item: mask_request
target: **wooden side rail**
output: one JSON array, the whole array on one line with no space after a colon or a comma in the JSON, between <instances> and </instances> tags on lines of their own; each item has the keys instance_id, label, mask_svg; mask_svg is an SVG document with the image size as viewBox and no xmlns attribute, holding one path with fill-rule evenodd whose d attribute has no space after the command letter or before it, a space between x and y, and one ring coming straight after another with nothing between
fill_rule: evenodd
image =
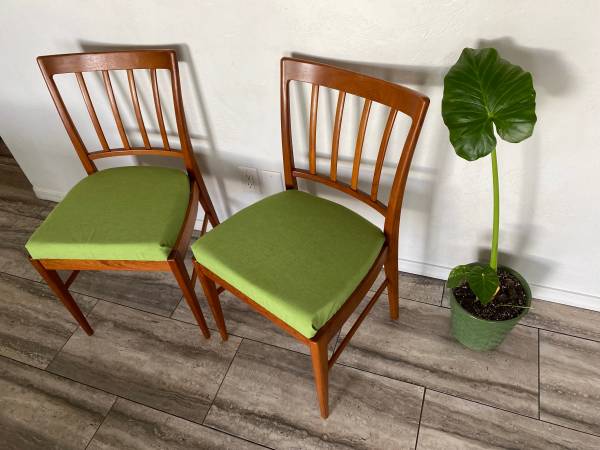
<instances>
[{"instance_id":1,"label":"wooden side rail","mask_svg":"<svg viewBox=\"0 0 600 450\"><path fill-rule=\"evenodd\" d=\"M334 364L357 330L358 328L369 313L389 283L386 279L377 290L373 296L344 338L339 344L331 357L328 361L328 367L331 368Z\"/></svg>"}]
</instances>

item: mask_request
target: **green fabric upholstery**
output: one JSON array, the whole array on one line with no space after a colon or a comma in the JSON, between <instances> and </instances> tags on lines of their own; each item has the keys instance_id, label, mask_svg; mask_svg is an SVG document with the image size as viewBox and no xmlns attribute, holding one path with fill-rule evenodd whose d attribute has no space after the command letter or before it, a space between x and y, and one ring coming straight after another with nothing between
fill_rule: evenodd
<instances>
[{"instance_id":1,"label":"green fabric upholstery","mask_svg":"<svg viewBox=\"0 0 600 450\"><path fill-rule=\"evenodd\" d=\"M132 166L102 170L82 179L54 209L27 242L26 248L33 259L89 259L159 261L166 260L177 238L186 214L190 191L187 174L179 170L159 167Z\"/></svg>"},{"instance_id":2,"label":"green fabric upholstery","mask_svg":"<svg viewBox=\"0 0 600 450\"><path fill-rule=\"evenodd\" d=\"M195 258L204 266L309 339L336 313L371 268L384 243L384 236L381 230L349 209L330 201L297 190L290 190L266 198L237 213L194 243L192 247Z\"/></svg>"}]
</instances>

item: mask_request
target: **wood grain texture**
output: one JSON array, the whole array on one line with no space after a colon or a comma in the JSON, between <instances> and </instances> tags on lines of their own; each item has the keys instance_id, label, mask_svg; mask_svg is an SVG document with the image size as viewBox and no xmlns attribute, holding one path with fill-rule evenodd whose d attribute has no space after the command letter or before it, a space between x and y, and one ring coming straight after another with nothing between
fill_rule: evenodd
<instances>
[{"instance_id":1,"label":"wood grain texture","mask_svg":"<svg viewBox=\"0 0 600 450\"><path fill-rule=\"evenodd\" d=\"M466 349L452 337L450 327L450 310L433 305L402 299L400 303L399 321L391 321L385 300L378 302L358 330L345 351L340 357L339 363L400 380L413 383L471 400L537 418L538 413L537 356L537 330L518 325L495 352L477 352ZM350 327L347 323L340 334L341 339Z\"/></svg>"},{"instance_id":2,"label":"wood grain texture","mask_svg":"<svg viewBox=\"0 0 600 450\"><path fill-rule=\"evenodd\" d=\"M233 387L258 386L257 391L244 392L228 403L229 387L222 398L220 417L227 428L251 438L285 448L323 447L367 448L381 442L394 448L414 447L415 428L403 424L412 419L384 419L384 425L370 423L382 407L386 415L402 414L406 398L395 389L389 392L395 403L390 407L380 400L378 383L360 378L335 381L339 370L354 370L336 363L330 374L331 416L327 422L319 420L309 360L306 347L225 291L221 297L230 334L267 344L252 353L253 363L230 366L239 373L258 364L260 370ZM76 327L66 311L42 284L0 273L0 440L5 448L84 448L115 397L93 389L7 359L43 368ZM563 423L568 427L595 427L597 414L596 384L598 345L596 312L535 300L534 308L522 323L541 328L542 419ZM598 436L533 419L427 389L417 448L465 449L480 448L600 449ZM459 372L447 369L453 361L463 363L479 356L474 352L446 355L450 347L438 329L447 316L438 317L439 306L420 305L423 311L416 315L406 305L415 303L401 299L400 326L405 333L389 332L385 299L381 299L351 342L359 345L364 368L420 381L443 380L461 396ZM126 399L117 401L88 448L183 447L242 448L250 443ZM87 287L92 295L139 308L147 307L168 316L182 295L170 273L117 271L97 274L82 272L72 286L82 290ZM498 406L498 381L524 372L527 377L515 379L515 386L527 388L529 379L537 381L537 375L503 349L495 358L471 361L466 365L476 378L484 380L477 401ZM15 258L19 235L26 239L40 220L0 210L1 233L7 237L0 246L0 270L19 272L31 267L25 258ZM162 341L170 329L161 325L162 332L140 339L135 331L105 348L110 357L122 349L139 364L159 358L156 348L163 346L168 354L180 339ZM438 305L443 281L399 272L401 297ZM362 345L369 321L379 316L383 319L376 331L388 334L382 345ZM176 390L181 380L160 364L150 367L151 375ZM111 379L127 386L140 384L140 371L117 371ZM196 324L184 300L171 317ZM80 330L74 338L100 352L103 344L92 342L103 337L84 338ZM74 294L86 316L96 299ZM289 386L298 378L302 394L289 400ZM123 328L126 324L112 325L112 312L100 330ZM144 322L155 316L124 308ZM533 367L537 367L537 352L524 351ZM164 403L163 391L156 389L155 405ZM525 343L530 337L515 330L517 339ZM279 402L278 407L261 414L270 402ZM572 338L555 333L546 333L543 329L576 335ZM207 317L210 328L218 330L211 317ZM397 436L389 438L388 422ZM197 335L197 328L189 327L190 336ZM373 289L386 277L380 274ZM355 350L349 349L343 354L351 356ZM248 360L244 349L240 359ZM212 375L218 384L220 374ZM513 398L509 391L507 403Z\"/></svg>"},{"instance_id":3,"label":"wood grain texture","mask_svg":"<svg viewBox=\"0 0 600 450\"><path fill-rule=\"evenodd\" d=\"M72 292L83 294L140 310L167 317L172 313L182 298L182 294L172 274L168 272L151 272L119 271L91 272L83 271L77 278L70 288Z\"/></svg>"},{"instance_id":4,"label":"wood grain texture","mask_svg":"<svg viewBox=\"0 0 600 450\"><path fill-rule=\"evenodd\" d=\"M0 212L0 240L0 271L2 272L37 281L41 280L41 277L29 262L27 253L24 246L31 235L40 224L41 220L10 213L6 212Z\"/></svg>"},{"instance_id":5,"label":"wood grain texture","mask_svg":"<svg viewBox=\"0 0 600 450\"><path fill-rule=\"evenodd\" d=\"M397 276L399 288L399 297L403 299L407 299L429 304L439 306L443 295L445 282L439 279L403 272L398 272ZM383 271L378 277L371 291L375 291L378 285L385 279L386 275Z\"/></svg>"},{"instance_id":6,"label":"wood grain texture","mask_svg":"<svg viewBox=\"0 0 600 450\"><path fill-rule=\"evenodd\" d=\"M591 341L540 330L540 419L579 430L600 435L600 342Z\"/></svg>"},{"instance_id":7,"label":"wood grain texture","mask_svg":"<svg viewBox=\"0 0 600 450\"><path fill-rule=\"evenodd\" d=\"M87 173L91 174L97 171L94 159L132 155L150 155L182 158L190 183L190 197L185 217L176 241L167 261L100 260L48 259L30 261L89 335L93 332L62 281L55 272L59 270L104 270L169 271L173 273L194 311L200 328L205 337L209 337L209 331L193 292L188 284L189 279L182 261L191 236L193 223L196 217L198 201L202 206L212 225L216 226L219 221L194 156L185 118L176 53L172 50L140 50L136 51L106 52L40 56L36 59L55 105L73 145ZM93 124L101 143L102 150L89 153L78 132L53 78L55 74L74 73ZM100 71L113 116L123 147L113 150L109 148L99 123L82 74L87 71ZM151 73L153 94L158 121L165 148L152 148L144 123L133 69L149 69ZM131 99L138 126L144 145L143 149L131 148L116 100L110 74L110 70L126 70ZM170 150L166 136L156 77L157 68L169 70L177 129L182 151L175 152Z\"/></svg>"},{"instance_id":8,"label":"wood grain texture","mask_svg":"<svg viewBox=\"0 0 600 450\"><path fill-rule=\"evenodd\" d=\"M323 421L314 410L317 404L313 383L309 357L250 341L244 341L241 346L206 419L205 424L270 447L283 449L304 448L325 449L338 448L383 449L414 448L423 392L423 388L348 368L336 366L330 373L330 400L331 413L327 421Z\"/></svg>"},{"instance_id":9,"label":"wood grain texture","mask_svg":"<svg viewBox=\"0 0 600 450\"><path fill-rule=\"evenodd\" d=\"M5 358L0 357L0 434L3 449L38 449L42 450L53 449L78 450L85 448L115 400L115 396Z\"/></svg>"},{"instance_id":10,"label":"wood grain texture","mask_svg":"<svg viewBox=\"0 0 600 450\"><path fill-rule=\"evenodd\" d=\"M109 147L103 131L99 121L94 107L91 99L89 93L83 74L80 72L76 72L75 75L87 109L94 128L98 137L100 143L102 147L103 151L109 151Z\"/></svg>"},{"instance_id":11,"label":"wood grain texture","mask_svg":"<svg viewBox=\"0 0 600 450\"><path fill-rule=\"evenodd\" d=\"M319 91L319 86L314 84L313 85L311 91L310 117L309 124L309 170L311 174L316 174L316 144L317 122L318 105Z\"/></svg>"},{"instance_id":12,"label":"wood grain texture","mask_svg":"<svg viewBox=\"0 0 600 450\"><path fill-rule=\"evenodd\" d=\"M117 103L112 84L110 74L108 71L102 71L102 76L109 101L113 115L114 120L124 149L129 149L130 147L129 142L123 123Z\"/></svg>"},{"instance_id":13,"label":"wood grain texture","mask_svg":"<svg viewBox=\"0 0 600 450\"><path fill-rule=\"evenodd\" d=\"M133 106L138 126L145 148L148 149L151 147L148 136L145 126L138 96L137 87L135 80L135 76L132 69L128 69L127 72L128 82L130 90L131 99Z\"/></svg>"},{"instance_id":14,"label":"wood grain texture","mask_svg":"<svg viewBox=\"0 0 600 450\"><path fill-rule=\"evenodd\" d=\"M119 398L112 408L107 418L97 432L87 449L91 450L152 449L164 449L175 450L184 449L223 450L236 449L245 450L263 448L259 446L211 429L142 405Z\"/></svg>"},{"instance_id":15,"label":"wood grain texture","mask_svg":"<svg viewBox=\"0 0 600 450\"><path fill-rule=\"evenodd\" d=\"M361 152L370 108L373 102L379 103L408 115L412 120L412 124L407 134L392 186L388 205L383 205L386 222L384 228L386 235L391 234L398 228L400 212L406 179L412 158L430 100L425 96L402 86L379 79L320 63L290 58L281 58L281 115L282 145L286 188L295 188L299 170L295 167L291 126L289 85L291 81L309 83L313 86L311 94L311 110L309 122L309 168L305 171L310 175L316 176L315 167L312 163L311 138L313 127L316 131L316 103L315 98L319 91L314 86L321 86L337 90L341 93L354 95L365 100L355 151L352 179L349 190L357 190L358 186L357 156ZM339 96L334 127L334 148L336 139L335 132L341 126L343 101ZM328 177L311 178L335 188L338 176L332 177L333 161ZM376 202L371 201L370 194L361 192L362 196L356 197L373 207ZM387 237L392 242L391 236Z\"/></svg>"},{"instance_id":16,"label":"wood grain texture","mask_svg":"<svg viewBox=\"0 0 600 450\"><path fill-rule=\"evenodd\" d=\"M417 449L461 450L482 449L502 449L513 448L537 450L569 450L573 449L590 450L600 448L600 437L593 436L507 412L440 393L428 390L425 396Z\"/></svg>"},{"instance_id":17,"label":"wood grain texture","mask_svg":"<svg viewBox=\"0 0 600 450\"><path fill-rule=\"evenodd\" d=\"M379 150L377 156L371 190L371 200L376 202L377 198L380 180L386 153L397 113L395 109L390 109L388 117L381 141Z\"/></svg>"},{"instance_id":18,"label":"wood grain texture","mask_svg":"<svg viewBox=\"0 0 600 450\"><path fill-rule=\"evenodd\" d=\"M215 291L215 283L232 293L255 310L310 349L316 390L318 394L321 417L327 418L329 414L328 395L328 372L348 340L343 341L339 351L328 362L328 346L373 284L380 270L385 266L388 279L390 314L393 319L398 318L397 271L399 222L403 195L410 164L430 100L423 95L392 83L322 64L284 57L281 61L281 127L284 173L286 189L296 189L298 177L318 182L334 188L362 201L385 216L383 231L385 242L375 262L344 303L317 332L313 337L309 339L224 279L195 262L195 268L200 277L223 339L227 339L227 330ZM316 174L316 138L319 86L324 86L365 98L356 145L351 184L340 183L335 175L337 164L332 163L329 177ZM381 103L402 111L411 117L412 121L396 171L388 205L372 200L368 194L358 189L359 169L370 109L373 101ZM312 87L309 126L309 170L295 169L291 130L289 87L291 81L310 83ZM337 154L344 96L339 94L332 154ZM366 313L359 317L358 324L365 317Z\"/></svg>"},{"instance_id":19,"label":"wood grain texture","mask_svg":"<svg viewBox=\"0 0 600 450\"><path fill-rule=\"evenodd\" d=\"M532 301L532 307L526 316L522 319L520 323L542 329L600 342L600 312L583 309L557 303L534 299Z\"/></svg>"},{"instance_id":20,"label":"wood grain texture","mask_svg":"<svg viewBox=\"0 0 600 450\"><path fill-rule=\"evenodd\" d=\"M93 330L80 308L57 271L45 269L39 260L29 259L32 266L36 269L48 286L54 293L89 337L93 334Z\"/></svg>"},{"instance_id":21,"label":"wood grain texture","mask_svg":"<svg viewBox=\"0 0 600 450\"><path fill-rule=\"evenodd\" d=\"M263 316L257 313L249 306L225 290L219 297L226 323L228 332L232 335L279 347L300 353L309 354L309 350L307 346L294 338ZM181 300L171 317L175 319L190 323L196 322L185 300ZM200 287L198 285L197 294L204 310L208 308L208 304ZM207 314L206 317L209 328L213 330L219 331L212 314ZM336 343L335 337L329 344L329 355L331 355Z\"/></svg>"},{"instance_id":22,"label":"wood grain texture","mask_svg":"<svg viewBox=\"0 0 600 450\"><path fill-rule=\"evenodd\" d=\"M153 95L153 99L158 123L162 141L164 149L170 150L169 142L165 126L160 97L160 93L157 78L156 69L151 69L150 71Z\"/></svg>"},{"instance_id":23,"label":"wood grain texture","mask_svg":"<svg viewBox=\"0 0 600 450\"><path fill-rule=\"evenodd\" d=\"M340 135L346 94L343 90L338 93L338 97L332 138L332 150L330 166L330 178L333 182L337 181L337 170L339 149Z\"/></svg>"},{"instance_id":24,"label":"wood grain texture","mask_svg":"<svg viewBox=\"0 0 600 450\"><path fill-rule=\"evenodd\" d=\"M0 273L0 355L43 369L47 366L77 328L77 324L48 288L43 284ZM96 299L81 295L74 295L76 300L84 314L88 314L96 303Z\"/></svg>"},{"instance_id":25,"label":"wood grain texture","mask_svg":"<svg viewBox=\"0 0 600 450\"><path fill-rule=\"evenodd\" d=\"M358 190L359 172L362 154L370 110L373 101L369 99L365 99L360 121L358 133L355 146L354 157L351 181L351 188L354 190Z\"/></svg>"},{"instance_id":26,"label":"wood grain texture","mask_svg":"<svg viewBox=\"0 0 600 450\"><path fill-rule=\"evenodd\" d=\"M49 371L183 418L196 422L202 421L214 397L240 342L239 338L231 337L226 344L214 339L206 340L199 337L197 327L113 304L100 301L88 318L96 334L90 339L80 329L76 332L49 366Z\"/></svg>"}]
</instances>

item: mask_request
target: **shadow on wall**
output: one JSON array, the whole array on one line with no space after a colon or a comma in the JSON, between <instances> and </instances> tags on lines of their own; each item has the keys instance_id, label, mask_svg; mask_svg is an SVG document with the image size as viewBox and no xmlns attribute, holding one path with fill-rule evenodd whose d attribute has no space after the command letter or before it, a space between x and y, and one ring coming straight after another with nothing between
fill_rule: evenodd
<instances>
[{"instance_id":1,"label":"shadow on wall","mask_svg":"<svg viewBox=\"0 0 600 450\"><path fill-rule=\"evenodd\" d=\"M543 165L542 149L537 139L526 141L526 148L518 148L522 158L524 175L520 181L518 224L508 224L507 229L510 233L511 245L518 253L500 253L499 262L516 269L523 268L528 271L523 275L541 284L548 277L553 266L552 261L528 255L528 249L540 226L534 222L538 200L540 171ZM532 73L536 95L537 109L550 103L553 98L563 96L569 92L573 85L572 76L567 65L556 51L522 46L515 43L512 38L504 37L499 39L489 40L482 39L477 42L477 48L495 47L502 57ZM481 248L478 252L479 261L489 261L489 249ZM501 141L499 163L502 164L502 149L514 145ZM538 115L538 128L545 118ZM491 240L491 225L488 240ZM539 129L534 131L534 136Z\"/></svg>"},{"instance_id":2,"label":"shadow on wall","mask_svg":"<svg viewBox=\"0 0 600 450\"><path fill-rule=\"evenodd\" d=\"M518 222L508 227L514 234L515 238L511 244L519 251L518 255L505 253L501 254L503 263L519 268L526 267L531 277L539 282L548 276L551 265L549 261L527 256L527 250L538 226L531 220L535 215L538 194L541 159L539 143L534 140L528 143L526 151L522 151L523 165L525 175L521 181ZM532 72L537 93L537 103L542 106L554 97L565 95L572 86L572 78L567 65L556 51L527 47L516 44L512 38L505 37L492 40L479 40L474 46L478 48L493 47L506 59ZM432 210L439 188L438 175L448 162L448 158L455 157L450 150L447 130L443 127L433 132L432 149L422 149L418 150L427 154L424 165L412 165L409 178L405 195L404 207L422 214L424 229L423 256L429 257ZM292 53L293 57L330 64L414 88L427 95L435 88L443 87L443 79L449 67L439 66L417 66L378 64L327 58L301 53ZM481 248L478 253L478 259L484 261L489 259L489 249ZM308 124L308 111L306 105L302 112L304 123ZM462 49L457 49L456 54L457 59ZM488 237L491 241L491 223ZM308 130L304 130L304 136L308 136ZM371 165L372 161L363 161Z\"/></svg>"},{"instance_id":3,"label":"shadow on wall","mask_svg":"<svg viewBox=\"0 0 600 450\"><path fill-rule=\"evenodd\" d=\"M203 174L213 175L217 206L228 216L240 206L235 198L228 198L224 180L238 178L237 167L241 163L262 167L258 161L240 161L238 156L230 158L218 147L202 92L199 75L188 44L148 45L144 46L80 40L81 51L99 51L164 48L177 50L179 61L186 63L192 87L203 134L191 134L192 139L201 152L199 156ZM423 229L423 255L429 260L431 248L432 211L440 190L439 175L454 156L451 151L445 126L435 130L428 129L430 149L422 148L418 150L420 165L412 165L405 196L404 207L414 211L422 217ZM568 92L572 86L572 78L567 66L556 51L526 47L515 44L511 37L492 40L479 40L474 47L496 47L502 56L533 73L538 105L542 105ZM519 257L507 255L506 263L516 267L526 267L534 274L537 282L547 271L548 262L527 260L524 256L537 228L532 219L535 215L539 183L539 170L541 166L541 149L535 139L526 143L527 149L522 151L523 165L526 175L521 181L518 223L506 226L513 247L519 250ZM432 97L438 94L443 84L443 78L449 67L443 66L421 66L381 64L348 60L326 58L308 54L292 52L292 57L322 62L408 86ZM308 139L308 105L303 101L299 104L304 130L295 139ZM387 195L391 187L391 177L382 177L380 189L383 196ZM366 159L362 161L368 174L374 163ZM121 94L128 95L128 87L115 84L115 88L122 90ZM330 104L329 111L333 111L335 101L332 97L323 99ZM327 150L321 153L318 148L318 157L329 158ZM431 122L431 116L425 123L425 130ZM137 132L136 125L131 125L131 132ZM264 161L266 168L273 163ZM332 116L328 126L332 127L333 120ZM457 59L461 49L456 48ZM145 105L148 112L153 109ZM184 91L184 96L191 94ZM344 162L341 154L340 161Z\"/></svg>"},{"instance_id":4,"label":"shadow on wall","mask_svg":"<svg viewBox=\"0 0 600 450\"><path fill-rule=\"evenodd\" d=\"M418 145L415 154L426 154L418 158L426 164L419 165L412 163L403 202L403 209L411 210L417 213L422 219L423 246L422 255L429 255L431 242L430 236L432 225L432 211L439 187L437 182L438 174L443 169L451 155L449 151L448 134L445 128L441 128L433 133L432 148L424 148ZM443 78L449 67L441 66L417 66L370 63L327 58L301 53L292 53L291 57L324 63L343 68L409 87L431 97L433 89L439 89L443 84ZM380 187L383 199L387 197L393 180L391 176L382 177ZM372 173L375 161L363 159L362 164L368 169L366 173ZM301 111L303 122L308 127L308 109L306 103ZM431 119L425 117L424 130L428 128ZM339 160L351 164L351 159L340 156ZM396 167L397 161L384 165ZM330 155L325 152L322 156L328 159ZM308 128L303 133L305 139L308 134Z\"/></svg>"},{"instance_id":5,"label":"shadow on wall","mask_svg":"<svg viewBox=\"0 0 600 450\"><path fill-rule=\"evenodd\" d=\"M552 260L529 255L519 250L518 253L512 253L501 251L498 254L498 262L499 266L506 266L511 268L522 274L524 278L532 283L538 284L551 274L551 270L555 264ZM478 247L477 252L477 261L486 262L490 260L491 251L489 247ZM522 270L527 270L523 274Z\"/></svg>"},{"instance_id":6,"label":"shadow on wall","mask_svg":"<svg viewBox=\"0 0 600 450\"><path fill-rule=\"evenodd\" d=\"M195 102L200 119L204 134L188 132L195 145L200 147L203 154L195 156L200 160L200 167L204 176L213 175L214 185L218 192L216 196L213 195L213 202L220 201L221 210L228 216L232 213L229 203L226 188L221 176L210 168L217 168L223 163L219 159L219 154L209 115L205 103L197 71L188 44L136 45L98 42L83 40L78 42L83 52L155 49L174 49L177 53L178 61L186 64L194 92ZM116 80L112 83L116 89L120 90L123 98L128 98L129 94L128 88L122 85ZM165 122L169 130L176 130L173 119L165 113ZM149 162L154 164L159 161L163 162L164 158L143 158L135 158L141 162ZM127 133L139 133L137 126L126 127ZM146 111L152 111L154 107L147 104L142 104ZM158 130L147 129L149 133L158 134ZM140 96L140 102L145 103L147 98ZM170 133L169 137L177 138L176 133ZM183 92L184 98L191 93ZM189 125L189 117L186 118ZM165 101L163 96L161 102Z\"/></svg>"}]
</instances>

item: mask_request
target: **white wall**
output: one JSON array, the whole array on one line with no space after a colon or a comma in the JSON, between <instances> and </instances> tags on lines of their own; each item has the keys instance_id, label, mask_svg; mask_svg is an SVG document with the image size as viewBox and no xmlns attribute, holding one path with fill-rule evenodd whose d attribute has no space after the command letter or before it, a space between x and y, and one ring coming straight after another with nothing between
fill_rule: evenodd
<instances>
[{"instance_id":1,"label":"white wall","mask_svg":"<svg viewBox=\"0 0 600 450\"><path fill-rule=\"evenodd\" d=\"M454 155L439 113L443 75L465 46L495 45L503 56L532 72L538 95L538 123L533 137L522 144L499 144L501 192L501 261L520 271L532 284L534 296L600 310L600 242L598 238L600 191L600 129L598 125L600 91L599 2L594 0L573 2L541 0L467 1L414 0L360 1L186 1L170 2L141 0L43 1L4 0L0 8L0 49L3 60L0 76L0 133L40 196L58 199L84 174L57 116L34 59L37 55L126 46L177 45L184 60L182 74L187 113L196 148L222 218L256 199L240 191L238 165L281 171L278 95L279 57L292 54L316 57L407 85L426 93L432 100L408 183L401 228L401 269L444 278L451 266L475 260L489 245L491 216L490 159L469 163ZM323 116L331 117L329 101L323 101ZM306 137L298 136L298 149L305 147ZM294 109L300 119L306 109ZM351 112L351 124L356 122L356 113ZM319 132L331 132L328 124Z\"/></svg>"}]
</instances>

